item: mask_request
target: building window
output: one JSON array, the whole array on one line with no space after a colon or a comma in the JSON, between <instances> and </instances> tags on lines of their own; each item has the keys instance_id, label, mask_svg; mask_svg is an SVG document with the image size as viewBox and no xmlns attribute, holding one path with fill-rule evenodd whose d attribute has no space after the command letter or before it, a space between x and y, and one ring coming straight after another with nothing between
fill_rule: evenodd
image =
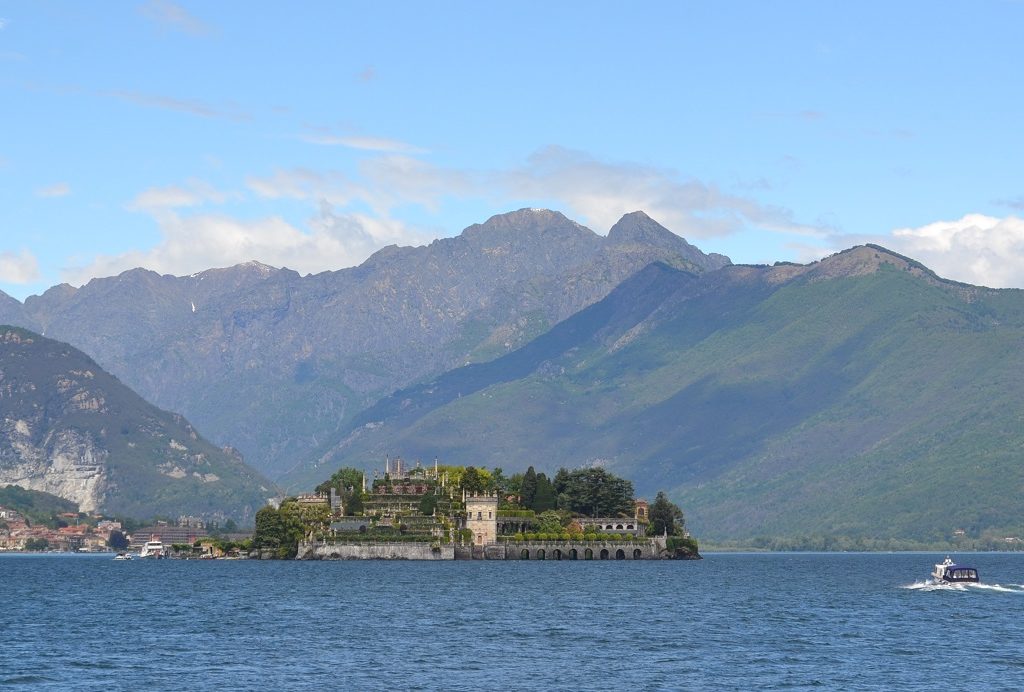
<instances>
[{"instance_id":1,"label":"building window","mask_svg":"<svg viewBox=\"0 0 1024 692\"><path fill-rule=\"evenodd\" d=\"M477 515L478 513L477 519L480 520L482 519L482 512L480 511L478 511Z\"/></svg>"},{"instance_id":2,"label":"building window","mask_svg":"<svg viewBox=\"0 0 1024 692\"><path fill-rule=\"evenodd\" d=\"M488 518L491 519L492 517L492 513L490 510L488 513Z\"/></svg>"}]
</instances>

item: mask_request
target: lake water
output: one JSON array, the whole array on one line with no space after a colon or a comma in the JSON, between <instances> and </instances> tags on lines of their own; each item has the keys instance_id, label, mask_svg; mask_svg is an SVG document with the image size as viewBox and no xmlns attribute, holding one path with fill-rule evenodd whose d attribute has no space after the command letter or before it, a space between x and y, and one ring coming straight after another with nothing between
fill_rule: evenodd
<instances>
[{"instance_id":1,"label":"lake water","mask_svg":"<svg viewBox=\"0 0 1024 692\"><path fill-rule=\"evenodd\" d=\"M819 687L841 689L1023 689L1024 677L1024 554L985 554L956 556L978 567L986 587L921 588L938 554L711 554L699 562L401 562L113 561L110 556L0 555L0 687L36 689L608 689L762 689Z\"/></svg>"}]
</instances>

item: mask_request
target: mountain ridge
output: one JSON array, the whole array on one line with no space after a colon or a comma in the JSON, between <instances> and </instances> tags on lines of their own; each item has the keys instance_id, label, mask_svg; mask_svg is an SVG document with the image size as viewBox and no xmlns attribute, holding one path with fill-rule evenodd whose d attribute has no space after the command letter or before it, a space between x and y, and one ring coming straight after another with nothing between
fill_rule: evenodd
<instances>
[{"instance_id":1,"label":"mountain ridge","mask_svg":"<svg viewBox=\"0 0 1024 692\"><path fill-rule=\"evenodd\" d=\"M387 453L416 457L436 454L450 463L499 464L509 473L552 458L551 466L601 465L636 479L640 493L668 486L700 535L725 539L772 535L825 534L949 541L954 530L1024 532L1024 504L1014 489L1024 485L1024 471L1016 452L1024 446L1024 429L1014 411L1024 410L1024 291L975 287L940 279L918 263L876 246L857 246L809 265L737 266L693 276L664 265L649 268L524 348L487 364L462 368L385 398L323 459L327 466L349 465ZM624 318L615 306L644 306L641 319ZM546 342L558 345L516 369ZM558 342L559 333L578 337Z\"/></svg>"},{"instance_id":2,"label":"mountain ridge","mask_svg":"<svg viewBox=\"0 0 1024 692\"><path fill-rule=\"evenodd\" d=\"M358 267L303 276L286 269L270 271L250 263L176 278L141 269L91 281L77 289L59 287L27 300L14 322L68 342L92 354L106 368L161 407L181 412L219 442L238 447L255 467L279 479L312 460L326 439L333 438L347 420L388 392L467 362L482 362L512 350L610 292L619 282L656 260L699 273L721 267L729 259L702 253L684 241L616 243L555 211L524 209L497 215L456 235L416 248L382 248Z\"/></svg>"}]
</instances>

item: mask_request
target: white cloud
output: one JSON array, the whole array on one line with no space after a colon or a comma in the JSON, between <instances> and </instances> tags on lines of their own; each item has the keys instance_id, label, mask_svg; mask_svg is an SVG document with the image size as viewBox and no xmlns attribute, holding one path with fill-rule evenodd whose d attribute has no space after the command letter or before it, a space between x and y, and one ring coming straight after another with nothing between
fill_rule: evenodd
<instances>
[{"instance_id":1,"label":"white cloud","mask_svg":"<svg viewBox=\"0 0 1024 692\"><path fill-rule=\"evenodd\" d=\"M857 244L870 243L877 244L919 261L941 277L972 284L998 288L1024 288L1024 220L1016 216L1000 218L979 214L968 214L959 219L948 221L939 221L913 228L897 228L888 234L870 235L837 235L830 237L831 251L845 249Z\"/></svg>"},{"instance_id":2,"label":"white cloud","mask_svg":"<svg viewBox=\"0 0 1024 692\"><path fill-rule=\"evenodd\" d=\"M15 284L26 284L39 279L40 275L38 262L35 256L25 248L16 253L9 251L0 251L0 281Z\"/></svg>"},{"instance_id":3,"label":"white cloud","mask_svg":"<svg viewBox=\"0 0 1024 692\"><path fill-rule=\"evenodd\" d=\"M51 185L38 188L34 191L37 197L46 198L53 198L66 196L70 194L71 190L69 185L64 182L60 182Z\"/></svg>"},{"instance_id":4,"label":"white cloud","mask_svg":"<svg viewBox=\"0 0 1024 692\"><path fill-rule=\"evenodd\" d=\"M377 137L357 136L343 136L327 134L309 134L298 137L304 142L327 146L341 146L358 150L391 153L416 154L428 153L424 149L408 143L397 140Z\"/></svg>"},{"instance_id":5,"label":"white cloud","mask_svg":"<svg viewBox=\"0 0 1024 692\"><path fill-rule=\"evenodd\" d=\"M881 239L879 243L921 262L941 276L963 282L994 287L1024 287L1024 220L1015 216L1000 218L977 214L968 214L958 220L940 221L915 228L903 228L892 231L891 236Z\"/></svg>"},{"instance_id":6,"label":"white cloud","mask_svg":"<svg viewBox=\"0 0 1024 692\"><path fill-rule=\"evenodd\" d=\"M70 268L64 271L65 280L77 285L97 276L110 276L135 267L145 267L161 273L184 275L214 267L230 266L250 260L256 260L273 266L290 268L303 273L314 273L357 265L379 248L389 244L419 244L426 240L400 222L358 214L338 214L328 202L321 202L317 215L310 219L305 231L277 217L246 221L221 215L181 216L172 211L163 210L157 217L162 237L161 243L151 249L110 256L98 256L89 265Z\"/></svg>"},{"instance_id":7,"label":"white cloud","mask_svg":"<svg viewBox=\"0 0 1024 692\"><path fill-rule=\"evenodd\" d=\"M183 186L175 185L150 188L138 194L128 206L129 209L153 212L169 209L198 206L208 202L222 203L228 199L229 195L219 191L203 181L196 179L191 179Z\"/></svg>"},{"instance_id":8,"label":"white cloud","mask_svg":"<svg viewBox=\"0 0 1024 692\"><path fill-rule=\"evenodd\" d=\"M167 28L195 36L203 36L212 33L210 26L195 17L178 4L167 0L150 0L139 7L139 11L148 18Z\"/></svg>"},{"instance_id":9,"label":"white cloud","mask_svg":"<svg viewBox=\"0 0 1024 692\"><path fill-rule=\"evenodd\" d=\"M760 203L697 180L682 178L673 171L627 163L607 163L580 152L553 147L539 151L514 170L480 171L438 166L421 158L400 153L377 154L360 159L355 173L303 168L280 169L267 176L251 176L244 181L249 191L268 200L288 199L305 201L318 211L301 229L278 217L244 220L198 210L200 205L219 204L241 195L222 192L199 180L144 190L128 206L153 216L163 237L155 248L113 256L102 256L65 274L73 283L139 266L177 275L254 259L274 266L287 266L302 272L315 272L355 265L386 244L414 245L428 242L438 236L395 220L395 210L414 205L434 214L450 201L482 200L504 207L553 205L603 233L625 213L641 209L680 235L699 238L745 231L774 232L785 238L822 238L829 235L825 227L795 223L789 211Z\"/></svg>"}]
</instances>

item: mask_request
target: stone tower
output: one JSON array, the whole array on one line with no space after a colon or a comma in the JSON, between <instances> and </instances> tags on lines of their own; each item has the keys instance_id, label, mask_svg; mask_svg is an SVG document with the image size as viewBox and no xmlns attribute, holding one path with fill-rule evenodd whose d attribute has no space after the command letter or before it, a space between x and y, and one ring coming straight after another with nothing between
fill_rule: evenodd
<instances>
[{"instance_id":1,"label":"stone tower","mask_svg":"<svg viewBox=\"0 0 1024 692\"><path fill-rule=\"evenodd\" d=\"M466 528L472 531L474 545L485 545L497 543L497 520L498 498L496 494L491 495L475 493L471 495L466 495L464 499L467 515Z\"/></svg>"}]
</instances>

